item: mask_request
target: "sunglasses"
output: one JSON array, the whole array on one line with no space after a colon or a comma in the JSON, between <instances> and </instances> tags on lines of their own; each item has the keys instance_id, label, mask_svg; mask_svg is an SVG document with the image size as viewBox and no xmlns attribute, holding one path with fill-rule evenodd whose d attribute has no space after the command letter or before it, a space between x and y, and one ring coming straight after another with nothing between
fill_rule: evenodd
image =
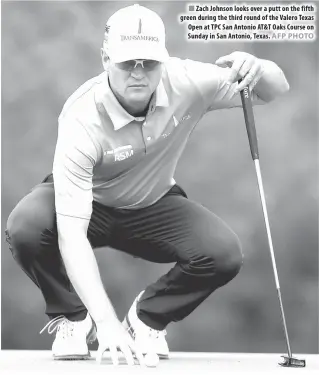
<instances>
[{"instance_id":1,"label":"sunglasses","mask_svg":"<svg viewBox=\"0 0 319 375\"><path fill-rule=\"evenodd\" d=\"M119 68L119 69L130 72L134 70L140 64L145 71L150 71L156 68L160 63L159 61L151 60L143 60L137 59L139 60L130 60L114 64Z\"/></svg>"}]
</instances>

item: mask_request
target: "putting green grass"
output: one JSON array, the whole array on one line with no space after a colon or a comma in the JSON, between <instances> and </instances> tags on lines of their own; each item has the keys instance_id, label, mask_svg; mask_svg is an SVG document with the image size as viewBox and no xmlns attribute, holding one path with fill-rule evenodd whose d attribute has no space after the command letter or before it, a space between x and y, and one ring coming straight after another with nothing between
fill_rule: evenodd
<instances>
[{"instance_id":1,"label":"putting green grass","mask_svg":"<svg viewBox=\"0 0 319 375\"><path fill-rule=\"evenodd\" d=\"M236 375L259 374L263 374L274 375L281 374L285 375L290 374L319 374L319 355L295 354L295 358L306 359L306 368L284 368L278 365L281 360L281 354L216 353L172 352L169 360L161 360L157 368L145 368L138 365L129 367L121 356L120 365L116 367L112 365L108 352L105 353L102 363L99 365L95 360L96 351L91 351L91 360L81 361L57 361L52 359L50 351L9 351L2 350L0 353L0 371L1 375L10 374L24 374L59 375L70 374L79 375L86 374L90 375L101 374L105 375L122 374L148 374L153 373L165 375L175 374L210 375L219 375L232 374Z\"/></svg>"}]
</instances>

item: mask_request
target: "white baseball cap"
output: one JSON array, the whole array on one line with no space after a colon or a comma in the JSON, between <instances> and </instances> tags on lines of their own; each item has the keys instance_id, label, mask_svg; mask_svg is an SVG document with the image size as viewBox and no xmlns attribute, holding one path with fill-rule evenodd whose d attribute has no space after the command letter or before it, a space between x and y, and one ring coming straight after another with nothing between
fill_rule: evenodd
<instances>
[{"instance_id":1,"label":"white baseball cap","mask_svg":"<svg viewBox=\"0 0 319 375\"><path fill-rule=\"evenodd\" d=\"M107 22L105 30L105 39L103 43L103 47L112 61L116 63L130 60L143 59L154 60L162 62L166 61L169 57L165 44L165 26L158 14L145 7L136 4L123 8L114 13Z\"/></svg>"}]
</instances>

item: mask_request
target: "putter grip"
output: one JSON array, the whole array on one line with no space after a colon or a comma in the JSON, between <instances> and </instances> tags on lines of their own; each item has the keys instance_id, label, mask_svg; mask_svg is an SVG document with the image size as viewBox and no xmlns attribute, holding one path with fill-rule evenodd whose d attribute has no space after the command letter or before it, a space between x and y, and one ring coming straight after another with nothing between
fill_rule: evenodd
<instances>
[{"instance_id":1,"label":"putter grip","mask_svg":"<svg viewBox=\"0 0 319 375\"><path fill-rule=\"evenodd\" d=\"M255 124L252 104L251 97L248 86L247 86L240 92L242 103L246 127L249 140L250 147L252 158L253 160L258 159L259 159L258 144Z\"/></svg>"}]
</instances>

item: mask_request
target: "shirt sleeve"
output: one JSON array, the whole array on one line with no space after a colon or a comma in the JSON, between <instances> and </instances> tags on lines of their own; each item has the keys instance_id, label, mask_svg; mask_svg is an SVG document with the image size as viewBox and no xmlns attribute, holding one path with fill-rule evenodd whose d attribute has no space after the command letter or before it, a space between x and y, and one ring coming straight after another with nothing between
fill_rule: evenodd
<instances>
[{"instance_id":1,"label":"shirt sleeve","mask_svg":"<svg viewBox=\"0 0 319 375\"><path fill-rule=\"evenodd\" d=\"M242 106L240 95L240 93L234 94L234 92L238 85L238 82L233 83L230 87L227 84L227 80L230 74L230 68L222 68L214 64L208 63L204 63L186 59L188 60L184 60L184 67L189 78L197 88L201 94L205 104L206 111L210 111L218 109L238 107ZM264 103L252 90L252 100L253 104L262 104Z\"/></svg>"},{"instance_id":2,"label":"shirt sleeve","mask_svg":"<svg viewBox=\"0 0 319 375\"><path fill-rule=\"evenodd\" d=\"M84 127L78 120L68 118L66 115L59 123L58 138L54 157L53 168L53 173L55 192L55 206L57 214L87 219L90 219L92 212L92 203L93 199L92 188L93 169L98 159L98 151L96 146Z\"/></svg>"}]
</instances>

